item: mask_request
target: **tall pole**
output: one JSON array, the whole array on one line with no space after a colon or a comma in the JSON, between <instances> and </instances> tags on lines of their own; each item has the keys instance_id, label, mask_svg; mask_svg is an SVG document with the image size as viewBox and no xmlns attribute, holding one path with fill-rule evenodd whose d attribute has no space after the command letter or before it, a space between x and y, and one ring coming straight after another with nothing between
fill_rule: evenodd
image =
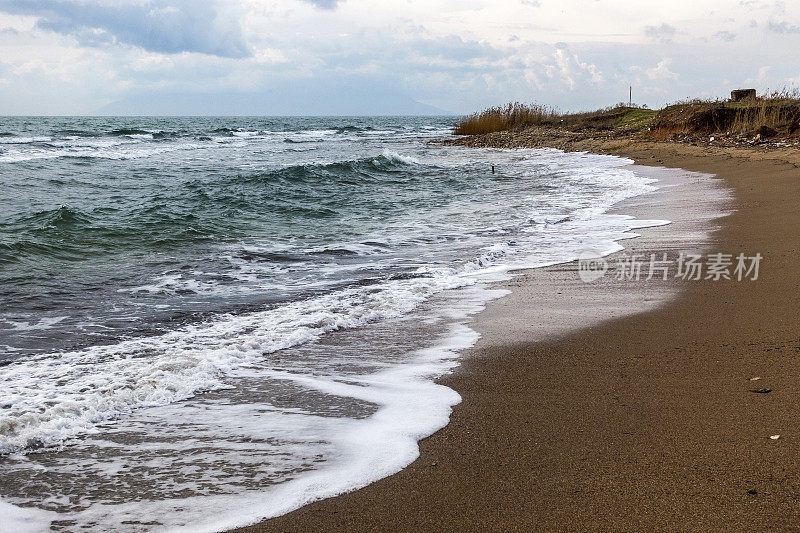
<instances>
[{"instance_id":1,"label":"tall pole","mask_svg":"<svg viewBox=\"0 0 800 533\"><path fill-rule=\"evenodd\" d=\"M629 86L629 107L632 107L632 86Z\"/></svg>"}]
</instances>

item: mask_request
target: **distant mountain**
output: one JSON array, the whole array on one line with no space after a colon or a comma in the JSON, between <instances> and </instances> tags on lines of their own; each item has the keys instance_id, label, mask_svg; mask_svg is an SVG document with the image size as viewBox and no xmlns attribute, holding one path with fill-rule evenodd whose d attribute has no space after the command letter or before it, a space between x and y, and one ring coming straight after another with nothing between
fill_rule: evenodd
<instances>
[{"instance_id":1,"label":"distant mountain","mask_svg":"<svg viewBox=\"0 0 800 533\"><path fill-rule=\"evenodd\" d=\"M329 115L349 116L362 115L435 115L452 114L435 107L418 102L396 90L369 83L352 83L324 84L320 84L274 89L262 92L234 93L148 93L133 95L107 105L97 110L100 115L190 116L203 115L230 116L267 115L312 116Z\"/></svg>"}]
</instances>

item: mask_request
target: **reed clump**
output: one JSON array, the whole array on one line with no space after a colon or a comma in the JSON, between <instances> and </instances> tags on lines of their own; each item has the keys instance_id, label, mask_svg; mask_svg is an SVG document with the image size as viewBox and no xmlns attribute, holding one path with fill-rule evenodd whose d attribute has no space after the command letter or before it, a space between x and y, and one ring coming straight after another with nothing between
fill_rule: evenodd
<instances>
[{"instance_id":1,"label":"reed clump","mask_svg":"<svg viewBox=\"0 0 800 533\"><path fill-rule=\"evenodd\" d=\"M493 107L466 117L455 127L454 133L458 135L473 135L520 129L554 122L560 116L558 112L551 108L534 104L524 104L516 102L503 106Z\"/></svg>"}]
</instances>

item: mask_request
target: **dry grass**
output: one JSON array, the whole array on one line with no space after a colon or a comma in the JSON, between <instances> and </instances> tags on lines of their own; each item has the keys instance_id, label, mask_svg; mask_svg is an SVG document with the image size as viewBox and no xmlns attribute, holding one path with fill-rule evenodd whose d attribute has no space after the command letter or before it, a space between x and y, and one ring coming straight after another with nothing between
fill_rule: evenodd
<instances>
[{"instance_id":1,"label":"dry grass","mask_svg":"<svg viewBox=\"0 0 800 533\"><path fill-rule=\"evenodd\" d=\"M545 106L514 103L499 107L491 108L464 118L453 131L458 135L472 135L522 129L530 127L556 128L576 132L610 131L616 133L646 132L654 137L665 137L677 133L705 135L712 134L751 135L760 134L764 137L779 135L800 135L800 91L784 89L737 102L725 100L689 100L668 106L658 112L648 109L621 104L592 112L563 114Z\"/></svg>"},{"instance_id":2,"label":"dry grass","mask_svg":"<svg viewBox=\"0 0 800 533\"><path fill-rule=\"evenodd\" d=\"M694 100L683 102L669 106L660 111L654 120L652 128L656 134L687 133L709 134L714 133L751 134L761 131L773 130L777 133L793 134L800 129L800 94L795 90L783 90L761 95L756 98L736 102L717 100Z\"/></svg>"},{"instance_id":3,"label":"dry grass","mask_svg":"<svg viewBox=\"0 0 800 533\"><path fill-rule=\"evenodd\" d=\"M800 119L800 95L796 89L792 91L785 90L762 96L756 100L746 101L738 109L730 130L736 133L743 133L752 131L764 126L778 130L785 127L788 129Z\"/></svg>"},{"instance_id":4,"label":"dry grass","mask_svg":"<svg viewBox=\"0 0 800 533\"><path fill-rule=\"evenodd\" d=\"M546 122L551 122L559 116L555 110L537 105L528 105L515 102L507 105L488 109L465 118L454 128L454 133L458 135L472 135L519 129L542 124Z\"/></svg>"},{"instance_id":5,"label":"dry grass","mask_svg":"<svg viewBox=\"0 0 800 533\"><path fill-rule=\"evenodd\" d=\"M586 113L561 114L549 107L516 103L491 108L463 119L454 130L455 135L470 135L522 129L530 127L555 128L576 132L598 132L605 131L624 134L640 132L656 137L667 137L675 134L752 136L759 134L763 137L800 135L800 91L784 89L736 102L725 100L689 100L668 106L658 112L639 107L632 107L622 104Z\"/></svg>"},{"instance_id":6,"label":"dry grass","mask_svg":"<svg viewBox=\"0 0 800 533\"><path fill-rule=\"evenodd\" d=\"M656 112L647 109L627 106L622 104L595 111L570 114L563 114L544 106L513 103L503 107L491 108L464 118L454 129L454 135L472 135L520 129L536 126L541 127L556 127L573 131L599 131L619 129L636 130L648 126Z\"/></svg>"}]
</instances>

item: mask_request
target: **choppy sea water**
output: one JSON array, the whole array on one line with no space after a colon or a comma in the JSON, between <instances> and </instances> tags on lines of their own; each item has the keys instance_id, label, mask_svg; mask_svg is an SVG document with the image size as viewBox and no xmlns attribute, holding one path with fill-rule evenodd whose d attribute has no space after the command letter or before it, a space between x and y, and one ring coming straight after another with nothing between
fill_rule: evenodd
<instances>
[{"instance_id":1,"label":"choppy sea water","mask_svg":"<svg viewBox=\"0 0 800 533\"><path fill-rule=\"evenodd\" d=\"M0 118L0 529L126 531L173 529L216 530L280 514L313 500L358 487L402 469L417 456L417 441L445 425L458 394L433 380L457 365L458 352L476 342L468 318L501 293L488 285L513 269L569 261L586 249L614 251L618 241L648 222L605 213L615 202L654 190L652 180L635 174L626 159L546 150L479 150L429 145L428 140L449 136L453 118Z\"/></svg>"}]
</instances>

